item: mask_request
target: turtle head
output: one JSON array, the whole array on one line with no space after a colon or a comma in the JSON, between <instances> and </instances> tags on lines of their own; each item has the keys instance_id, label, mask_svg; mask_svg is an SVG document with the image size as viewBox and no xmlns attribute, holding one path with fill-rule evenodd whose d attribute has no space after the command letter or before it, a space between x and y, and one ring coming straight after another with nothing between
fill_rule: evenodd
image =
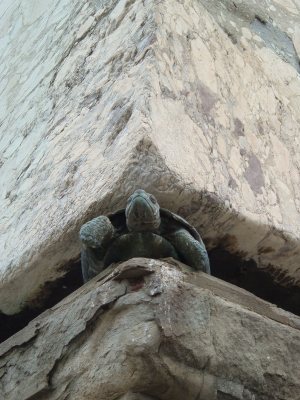
<instances>
[{"instance_id":1,"label":"turtle head","mask_svg":"<svg viewBox=\"0 0 300 400\"><path fill-rule=\"evenodd\" d=\"M159 227L161 222L160 217L159 205L155 197L151 194L145 192L144 190L138 189L128 198L127 204L125 212L126 216L126 221L129 231L138 232L143 232L147 231L152 232L156 231Z\"/></svg>"}]
</instances>

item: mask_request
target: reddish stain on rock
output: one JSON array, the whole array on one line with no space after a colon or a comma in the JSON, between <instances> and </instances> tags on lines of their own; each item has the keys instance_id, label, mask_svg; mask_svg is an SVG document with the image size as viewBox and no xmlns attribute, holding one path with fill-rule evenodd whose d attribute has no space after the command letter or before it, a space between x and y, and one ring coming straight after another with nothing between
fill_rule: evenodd
<instances>
[{"instance_id":1,"label":"reddish stain on rock","mask_svg":"<svg viewBox=\"0 0 300 400\"><path fill-rule=\"evenodd\" d=\"M143 288L144 284L144 279L142 278L140 279L130 279L129 281L130 287L130 291L137 291Z\"/></svg>"}]
</instances>

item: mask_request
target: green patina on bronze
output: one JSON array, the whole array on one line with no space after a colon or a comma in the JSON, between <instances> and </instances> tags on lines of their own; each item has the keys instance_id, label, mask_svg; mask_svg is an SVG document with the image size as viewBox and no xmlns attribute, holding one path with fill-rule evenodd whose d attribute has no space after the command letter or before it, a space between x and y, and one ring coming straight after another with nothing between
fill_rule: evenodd
<instances>
[{"instance_id":1,"label":"green patina on bronze","mask_svg":"<svg viewBox=\"0 0 300 400\"><path fill-rule=\"evenodd\" d=\"M148 194L144 190L138 189L128 199L126 208L106 216L99 216L84 224L80 231L80 239L82 243L81 263L84 281L87 281L113 263L127 260L134 257L142 257L159 259L169 257L179 260L197 270L210 273L209 260L205 246L199 234L194 227L181 217L167 210L160 207L156 199L152 194Z\"/></svg>"}]
</instances>

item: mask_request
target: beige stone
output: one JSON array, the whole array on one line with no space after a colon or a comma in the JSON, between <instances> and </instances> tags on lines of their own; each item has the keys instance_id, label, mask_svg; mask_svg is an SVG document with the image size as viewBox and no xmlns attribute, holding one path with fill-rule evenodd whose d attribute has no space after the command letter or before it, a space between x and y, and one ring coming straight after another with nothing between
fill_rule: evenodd
<instances>
[{"instance_id":1,"label":"beige stone","mask_svg":"<svg viewBox=\"0 0 300 400\"><path fill-rule=\"evenodd\" d=\"M256 15L263 20L272 19L281 33L288 33L291 26L299 25L298 3L272 1L254 1L224 2L207 0L161 1L79 1L39 2L6 0L1 2L2 18L0 65L1 70L0 145L1 159L0 194L1 214L0 237L0 274L1 278L0 309L6 313L14 313L36 297L44 283L65 273L59 268L79 255L78 231L81 224L92 217L124 206L126 197L139 186L155 194L163 206L180 213L199 229L208 246L223 244L225 235L235 236L235 246L226 249L252 258L263 268L269 266L287 281L298 283L300 258L299 191L299 153L295 144L299 130L300 80L294 64L266 45L264 39L260 44L247 33L247 45L243 46L242 35L252 30ZM277 245L274 235L285 240L292 250L288 252ZM262 237L272 252L259 254L259 244ZM274 194L270 200L269 192L275 193L278 203L274 206ZM283 159L289 159L289 165L280 165ZM250 233L251 241L243 240ZM285 257L277 257L284 250Z\"/></svg>"},{"instance_id":2,"label":"beige stone","mask_svg":"<svg viewBox=\"0 0 300 400\"><path fill-rule=\"evenodd\" d=\"M300 60L300 27L298 24L295 28L293 36L293 40L295 48L297 52L299 58Z\"/></svg>"}]
</instances>

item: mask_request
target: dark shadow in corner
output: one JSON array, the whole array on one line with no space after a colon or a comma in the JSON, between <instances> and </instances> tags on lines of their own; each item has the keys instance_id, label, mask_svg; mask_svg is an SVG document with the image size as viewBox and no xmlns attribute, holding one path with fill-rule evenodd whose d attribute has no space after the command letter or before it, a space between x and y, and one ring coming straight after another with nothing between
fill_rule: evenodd
<instances>
[{"instance_id":1,"label":"dark shadow in corner","mask_svg":"<svg viewBox=\"0 0 300 400\"><path fill-rule=\"evenodd\" d=\"M215 248L209 252L209 256L211 264L211 269L212 275L223 280L242 288L252 293L258 297L292 313L300 316L300 288L296 286L287 286L285 287L274 282L271 275L265 270L260 269L253 260L245 261L237 255L232 254L221 248Z\"/></svg>"},{"instance_id":2,"label":"dark shadow in corner","mask_svg":"<svg viewBox=\"0 0 300 400\"><path fill-rule=\"evenodd\" d=\"M23 309L20 313L12 315L7 315L0 312L0 343L22 329L32 320L46 310L52 307L80 287L83 283L81 271L80 261L78 260L74 262L68 263L68 265L63 267L63 270L68 271L63 277L51 282L46 282L41 292L42 295L38 298L34 300L34 305Z\"/></svg>"}]
</instances>

